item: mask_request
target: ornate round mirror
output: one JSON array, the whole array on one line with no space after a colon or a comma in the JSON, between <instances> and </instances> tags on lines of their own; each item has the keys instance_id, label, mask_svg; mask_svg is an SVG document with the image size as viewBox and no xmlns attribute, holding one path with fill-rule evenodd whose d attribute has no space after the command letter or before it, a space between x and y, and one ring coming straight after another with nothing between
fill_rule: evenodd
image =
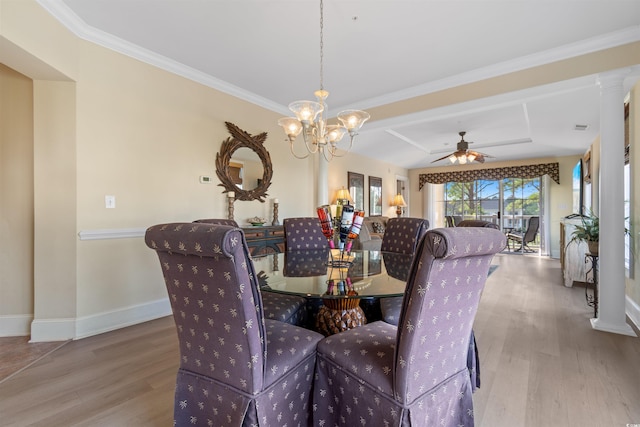
<instances>
[{"instance_id":1,"label":"ornate round mirror","mask_svg":"<svg viewBox=\"0 0 640 427\"><path fill-rule=\"evenodd\" d=\"M224 186L225 192L234 191L236 200L257 200L265 202L266 192L271 183L272 173L272 166L269 153L263 146L267 136L266 132L253 136L229 122L224 122L232 137L223 141L220 151L216 157L216 173L221 182L220 186Z\"/></svg>"}]
</instances>

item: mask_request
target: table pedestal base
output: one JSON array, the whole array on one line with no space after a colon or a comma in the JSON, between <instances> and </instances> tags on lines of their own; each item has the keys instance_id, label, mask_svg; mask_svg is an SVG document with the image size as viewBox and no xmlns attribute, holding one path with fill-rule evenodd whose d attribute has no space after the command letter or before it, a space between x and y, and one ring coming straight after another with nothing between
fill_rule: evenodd
<instances>
[{"instance_id":1,"label":"table pedestal base","mask_svg":"<svg viewBox=\"0 0 640 427\"><path fill-rule=\"evenodd\" d=\"M328 336L366 324L367 322L365 315L362 309L358 305L354 308L340 309L333 309L324 305L319 308L316 319L316 330L326 336Z\"/></svg>"}]
</instances>

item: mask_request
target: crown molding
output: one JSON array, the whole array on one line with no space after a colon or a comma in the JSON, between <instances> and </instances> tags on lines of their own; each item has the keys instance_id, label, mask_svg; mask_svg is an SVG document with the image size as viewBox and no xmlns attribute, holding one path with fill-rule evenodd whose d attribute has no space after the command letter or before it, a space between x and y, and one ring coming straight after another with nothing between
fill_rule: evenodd
<instances>
[{"instance_id":1,"label":"crown molding","mask_svg":"<svg viewBox=\"0 0 640 427\"><path fill-rule=\"evenodd\" d=\"M549 50L480 68L438 80L358 102L359 109L372 108L459 86L547 64L635 42L640 41L640 26L634 26L598 37L587 39L574 43L565 45ZM353 105L347 105L341 109L357 108Z\"/></svg>"},{"instance_id":2,"label":"crown molding","mask_svg":"<svg viewBox=\"0 0 640 427\"><path fill-rule=\"evenodd\" d=\"M600 36L561 46L556 48L473 70L449 77L365 100L358 101L357 106L352 104L340 107L336 107L336 111L347 109L365 109L400 101L470 83L586 54L635 42L640 40L640 25L638 25ZM62 0L35 0L47 11L78 37L102 46L196 82L272 111L287 115L289 114L287 107L187 66L92 27L85 23Z\"/></svg>"},{"instance_id":3,"label":"crown molding","mask_svg":"<svg viewBox=\"0 0 640 427\"><path fill-rule=\"evenodd\" d=\"M130 57L214 89L272 111L284 114L289 114L286 107L195 69L139 46L88 25L75 14L66 4L59 0L36 0L42 7L74 34L80 38Z\"/></svg>"}]
</instances>

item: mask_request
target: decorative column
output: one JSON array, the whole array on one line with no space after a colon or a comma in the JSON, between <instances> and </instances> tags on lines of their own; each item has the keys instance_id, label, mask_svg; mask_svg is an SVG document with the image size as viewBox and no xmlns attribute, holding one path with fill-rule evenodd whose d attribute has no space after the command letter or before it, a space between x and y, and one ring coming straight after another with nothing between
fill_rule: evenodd
<instances>
[{"instance_id":1,"label":"decorative column","mask_svg":"<svg viewBox=\"0 0 640 427\"><path fill-rule=\"evenodd\" d=\"M328 163L320 152L315 155L316 159L317 181L316 186L316 205L314 208L318 206L325 205L330 203L329 199L328 182Z\"/></svg>"},{"instance_id":2,"label":"decorative column","mask_svg":"<svg viewBox=\"0 0 640 427\"><path fill-rule=\"evenodd\" d=\"M594 329L626 335L636 336L632 328L626 323L625 300L624 227L624 195L623 191L624 181L624 115L623 106L624 98L623 83L630 70L625 69L601 74L598 79L600 90L600 187L599 214L600 221L599 246L599 298L598 317L590 320Z\"/></svg>"}]
</instances>

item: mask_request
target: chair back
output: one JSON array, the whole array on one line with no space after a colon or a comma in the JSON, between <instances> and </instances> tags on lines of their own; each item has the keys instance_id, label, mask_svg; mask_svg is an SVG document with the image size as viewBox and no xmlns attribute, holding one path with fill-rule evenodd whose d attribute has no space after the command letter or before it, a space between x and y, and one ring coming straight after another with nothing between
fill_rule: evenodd
<instances>
[{"instance_id":1,"label":"chair back","mask_svg":"<svg viewBox=\"0 0 640 427\"><path fill-rule=\"evenodd\" d=\"M493 222L481 220L463 220L456 226L461 227L483 227L488 228L499 229L499 226Z\"/></svg>"},{"instance_id":2,"label":"chair back","mask_svg":"<svg viewBox=\"0 0 640 427\"><path fill-rule=\"evenodd\" d=\"M285 218L283 221L286 251L309 250L317 250L327 248L328 244L327 238L323 235L320 220L316 217L300 217L296 218Z\"/></svg>"},{"instance_id":3,"label":"chair back","mask_svg":"<svg viewBox=\"0 0 640 427\"><path fill-rule=\"evenodd\" d=\"M446 226L449 227L453 227L458 226L459 223L463 220L462 216L452 215L447 215L449 216L445 216L446 222Z\"/></svg>"},{"instance_id":4,"label":"chair back","mask_svg":"<svg viewBox=\"0 0 640 427\"><path fill-rule=\"evenodd\" d=\"M389 252L383 252L382 255L386 271L388 275L399 280L406 282L409 274L413 258L412 254L408 254ZM382 298L388 300L392 298Z\"/></svg>"},{"instance_id":5,"label":"chair back","mask_svg":"<svg viewBox=\"0 0 640 427\"><path fill-rule=\"evenodd\" d=\"M292 251L285 253L285 266L283 271L284 277L312 277L327 274L329 255L329 247L323 249L305 250Z\"/></svg>"},{"instance_id":6,"label":"chair back","mask_svg":"<svg viewBox=\"0 0 640 427\"><path fill-rule=\"evenodd\" d=\"M523 237L523 245L534 241L539 230L540 221L538 216L531 216L528 223L527 229Z\"/></svg>"},{"instance_id":7,"label":"chair back","mask_svg":"<svg viewBox=\"0 0 640 427\"><path fill-rule=\"evenodd\" d=\"M146 232L145 243L157 252L161 265L178 333L180 352L180 369L211 379L247 393L254 393L262 390L264 379L264 363L266 338L261 296L256 283L256 276L242 231L234 227L202 223L173 223L152 226Z\"/></svg>"},{"instance_id":8,"label":"chair back","mask_svg":"<svg viewBox=\"0 0 640 427\"><path fill-rule=\"evenodd\" d=\"M408 279L399 322L394 368L394 391L399 401L408 404L427 391L464 371L467 379L467 355L473 322L492 258L505 247L506 239L501 231L488 228L464 228L456 227L429 230L417 249Z\"/></svg>"},{"instance_id":9,"label":"chair back","mask_svg":"<svg viewBox=\"0 0 640 427\"><path fill-rule=\"evenodd\" d=\"M429 226L429 221L421 218L402 217L398 218L392 218L388 220L382 241L381 251L386 252L392 252L408 254L413 254L419 241L423 237Z\"/></svg>"},{"instance_id":10,"label":"chair back","mask_svg":"<svg viewBox=\"0 0 640 427\"><path fill-rule=\"evenodd\" d=\"M234 227L239 227L236 221L232 219L199 219L192 222L197 223L205 223L222 225L226 225Z\"/></svg>"}]
</instances>

